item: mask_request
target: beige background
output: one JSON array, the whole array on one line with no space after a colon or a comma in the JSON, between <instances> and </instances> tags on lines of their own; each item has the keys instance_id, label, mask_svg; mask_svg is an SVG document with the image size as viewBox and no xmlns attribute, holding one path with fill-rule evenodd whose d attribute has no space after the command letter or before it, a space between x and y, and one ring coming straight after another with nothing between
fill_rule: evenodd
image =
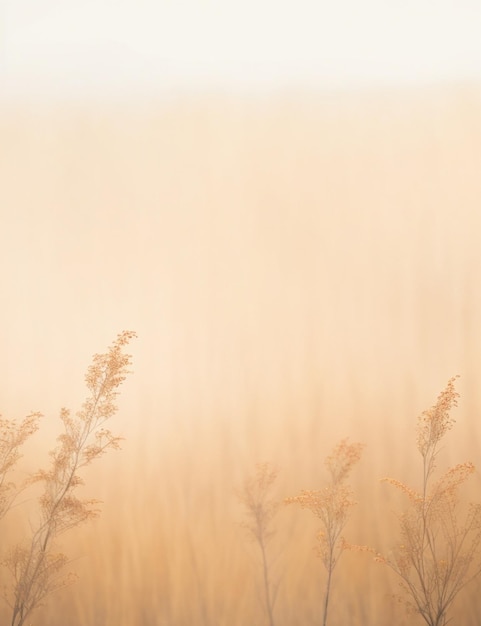
<instances>
[{"instance_id":1,"label":"beige background","mask_svg":"<svg viewBox=\"0 0 481 626\"><path fill-rule=\"evenodd\" d=\"M0 382L2 414L18 418L34 409L46 413L41 430L29 446L20 471L36 469L53 443L60 406L78 407L83 399L83 375L94 352L103 351L121 329L135 329L140 337L131 345L135 373L125 382L111 429L126 437L122 452L106 456L87 476L86 495L105 499L104 516L64 541L82 580L50 600L41 617L52 626L84 624L199 624L238 625L264 623L256 592L257 558L238 526L242 513L232 492L258 461L270 461L279 466L278 497L322 485L322 459L342 435L368 444L353 482L360 502L345 536L387 550L397 537L393 509L401 505L378 480L388 474L419 485L414 433L416 416L432 404L450 376L460 373L457 424L446 443L441 464L479 459L479 379L481 347L480 227L481 93L477 87L396 89L322 94L294 92L268 97L177 97L141 106L4 106L0 120L1 185L0 190L1 239ZM279 513L276 572L282 576L278 609L279 624L316 624L324 572L311 551L317 523L307 513L289 508ZM365 555L345 555L333 593L333 623L383 624L393 609L395 624L411 623L385 598L396 584ZM475 584L457 610L465 626L476 623ZM479 471L468 494L479 498Z\"/></svg>"}]
</instances>

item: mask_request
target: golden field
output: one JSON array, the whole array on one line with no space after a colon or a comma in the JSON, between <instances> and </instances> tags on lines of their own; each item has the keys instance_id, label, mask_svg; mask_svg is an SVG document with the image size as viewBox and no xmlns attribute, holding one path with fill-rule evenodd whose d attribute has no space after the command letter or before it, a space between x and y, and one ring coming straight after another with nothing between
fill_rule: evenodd
<instances>
[{"instance_id":1,"label":"golden field","mask_svg":"<svg viewBox=\"0 0 481 626\"><path fill-rule=\"evenodd\" d=\"M234 492L258 462L269 461L280 470L275 492L280 499L323 486L325 457L342 436L367 444L351 479L358 503L345 530L346 539L386 552L399 539L395 511L403 508L403 498L379 479L389 475L419 487L421 462L415 446L416 416L432 405L449 378L459 373L456 421L439 458L440 469L469 459L480 466L481 280L481 91L474 87L337 94L278 94L256 98L219 96L180 97L134 106L2 107L0 114L1 221L0 410L3 416L20 418L35 409L45 413L40 430L27 445L18 469L18 479L47 462L46 452L54 445L60 407L79 408L84 396L83 376L92 354L103 350L122 328L135 330L139 338L130 345L134 369L123 385L111 429L125 438L120 452L110 453L86 471L84 494L104 500L100 518L65 535L59 543L80 580L52 596L31 619L32 626L259 626L267 623L262 605L258 553L241 526L243 511ZM325 573L314 552L317 519L293 507L280 507L269 552L279 589L275 610L276 626L319 625ZM334 626L422 624L389 597L398 590L396 576L366 553L345 552L334 575L329 623ZM2 546L27 532L36 510L33 500L16 507L1 523ZM479 622L479 579L461 592L451 611L455 623L472 626ZM477 470L462 494L480 502L480 474ZM0 603L0 624L9 624L7 608ZM2 569L0 583L9 582Z\"/></svg>"}]
</instances>

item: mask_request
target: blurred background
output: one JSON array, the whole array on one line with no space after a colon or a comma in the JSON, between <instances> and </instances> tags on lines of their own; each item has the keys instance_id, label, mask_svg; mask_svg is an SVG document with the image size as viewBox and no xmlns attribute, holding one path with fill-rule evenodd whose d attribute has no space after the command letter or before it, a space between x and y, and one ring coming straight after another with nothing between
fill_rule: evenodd
<instances>
[{"instance_id":1,"label":"blurred background","mask_svg":"<svg viewBox=\"0 0 481 626\"><path fill-rule=\"evenodd\" d=\"M132 626L248 626L267 623L259 594L259 556L239 525L243 513L234 493L259 460L278 466L277 498L323 486L323 459L342 436L366 443L364 455L352 478L358 502L346 538L387 551L398 538L395 511L403 505L379 479L388 474L419 487L420 465L415 443L416 416L433 404L449 378L459 373L457 422L444 447L439 467L480 458L481 284L481 37L481 5L473 0L382 2L183 0L135 1L5 0L0 9L0 413L13 419L37 409L45 414L40 431L28 445L18 471L24 474L47 462L46 451L54 446L60 407L78 408L84 399L83 376L93 353L104 351L121 329L134 329L139 337L131 346L134 373L125 381L111 429L126 438L121 452L106 456L86 474L85 496L104 499L103 515L90 526L73 531L60 545L71 557L80 582L50 598L37 623ZM280 510L271 550L279 586L277 617L279 626L319 624L325 573L313 552L317 520L291 507ZM332 624L413 624L389 598L398 584L366 554L346 554L338 569L332 600ZM454 610L465 626L477 624L479 585L473 583ZM477 472L465 494L479 500L481 475ZM5 518L1 536L8 537L14 522ZM34 511L23 519L26 536Z\"/></svg>"}]
</instances>

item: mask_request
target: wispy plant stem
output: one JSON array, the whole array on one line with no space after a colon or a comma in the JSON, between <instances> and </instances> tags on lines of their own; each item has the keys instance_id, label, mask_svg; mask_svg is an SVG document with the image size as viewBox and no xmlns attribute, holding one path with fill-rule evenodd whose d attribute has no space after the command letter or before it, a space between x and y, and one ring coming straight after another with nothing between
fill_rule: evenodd
<instances>
[{"instance_id":1,"label":"wispy plant stem","mask_svg":"<svg viewBox=\"0 0 481 626\"><path fill-rule=\"evenodd\" d=\"M263 568L263 573L264 587L266 608L269 622L269 626L274 626L273 605L271 597L271 592L270 588L268 564L264 538L262 537L259 543L261 551Z\"/></svg>"},{"instance_id":2,"label":"wispy plant stem","mask_svg":"<svg viewBox=\"0 0 481 626\"><path fill-rule=\"evenodd\" d=\"M332 578L333 573L342 552L348 545L340 535L349 518L350 509L355 503L352 497L352 492L345 482L353 467L360 459L363 447L360 443L350 444L347 439L343 439L334 449L325 462L329 475L328 483L323 489L316 491L303 490L298 496L287 498L284 502L298 504L303 508L309 509L321 521L321 529L318 535L318 554L321 558L327 573L327 577L323 605L322 626L326 626L327 622Z\"/></svg>"},{"instance_id":3,"label":"wispy plant stem","mask_svg":"<svg viewBox=\"0 0 481 626\"><path fill-rule=\"evenodd\" d=\"M278 503L271 496L271 492L278 473L267 463L257 465L255 475L248 477L245 481L242 489L237 492L238 497L245 507L248 520L243 524L251 537L256 541L260 549L262 561L262 571L265 606L269 626L275 626L274 613L274 604L266 546L268 541L274 533L272 529L272 520L278 508Z\"/></svg>"},{"instance_id":4,"label":"wispy plant stem","mask_svg":"<svg viewBox=\"0 0 481 626\"><path fill-rule=\"evenodd\" d=\"M327 622L328 609L329 603L330 592L332 573L333 569L331 564L327 571L327 578L325 591L324 604L323 617L322 626L326 626Z\"/></svg>"}]
</instances>

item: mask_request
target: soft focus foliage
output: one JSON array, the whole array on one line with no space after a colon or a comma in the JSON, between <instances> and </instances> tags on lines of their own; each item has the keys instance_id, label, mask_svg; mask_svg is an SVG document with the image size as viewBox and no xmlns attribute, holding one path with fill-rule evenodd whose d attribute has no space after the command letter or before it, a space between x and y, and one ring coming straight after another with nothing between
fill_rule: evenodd
<instances>
[{"instance_id":1,"label":"soft focus foliage","mask_svg":"<svg viewBox=\"0 0 481 626\"><path fill-rule=\"evenodd\" d=\"M279 502L272 498L272 490L278 474L277 470L272 468L269 463L258 463L255 474L246 478L242 489L238 491L238 496L244 507L247 520L243 524L251 538L256 541L260 549L262 561L262 570L265 605L269 626L274 626L274 607L277 588L277 584L273 592L270 576L270 569L267 554L267 543L274 533L272 522L279 507Z\"/></svg>"},{"instance_id":2,"label":"soft focus foliage","mask_svg":"<svg viewBox=\"0 0 481 626\"><path fill-rule=\"evenodd\" d=\"M260 463L256 465L255 474L247 477L244 482L242 489L237 491L238 498L244 506L246 518L247 518L243 525L254 540L263 543L275 533L272 527L272 521L279 507L279 502L272 497L272 490L278 474L278 470L273 468L267 463Z\"/></svg>"},{"instance_id":3,"label":"soft focus foliage","mask_svg":"<svg viewBox=\"0 0 481 626\"><path fill-rule=\"evenodd\" d=\"M26 417L19 424L14 420L9 420L5 419L0 416L0 519L3 517L12 505L14 500L18 494L18 490L15 483L7 480L8 475L14 468L21 456L20 450L22 446L30 436L36 432L41 413L32 413Z\"/></svg>"}]
</instances>

